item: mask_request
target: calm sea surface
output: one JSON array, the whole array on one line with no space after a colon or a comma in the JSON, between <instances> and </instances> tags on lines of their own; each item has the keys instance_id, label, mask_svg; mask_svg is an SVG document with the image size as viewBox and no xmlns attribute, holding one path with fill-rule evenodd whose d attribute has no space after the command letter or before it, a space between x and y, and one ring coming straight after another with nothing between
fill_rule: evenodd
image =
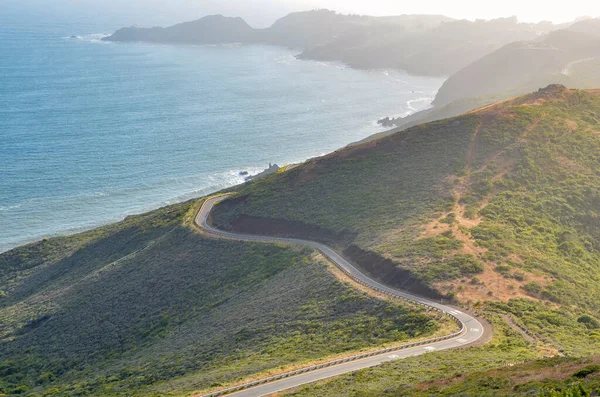
<instances>
[{"instance_id":1,"label":"calm sea surface","mask_svg":"<svg viewBox=\"0 0 600 397\"><path fill-rule=\"evenodd\" d=\"M0 20L0 251L47 236L70 233L121 219L126 216L199 195L241 182L240 171L258 172L270 163L285 164L324 154L381 130L374 122L380 117L404 115L427 107L443 81L438 78L416 77L397 71L357 71L338 64L295 60L296 51L268 46L199 46L195 47L105 43L98 40L103 34L112 32L118 25L101 23L53 22L51 18L26 22L12 15Z\"/></svg>"}]
</instances>

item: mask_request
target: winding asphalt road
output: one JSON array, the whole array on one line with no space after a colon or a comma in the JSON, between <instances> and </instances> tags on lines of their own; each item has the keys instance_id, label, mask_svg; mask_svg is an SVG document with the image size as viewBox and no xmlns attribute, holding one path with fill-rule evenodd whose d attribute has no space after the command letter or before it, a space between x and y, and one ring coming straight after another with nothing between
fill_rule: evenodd
<instances>
[{"instance_id":1,"label":"winding asphalt road","mask_svg":"<svg viewBox=\"0 0 600 397\"><path fill-rule=\"evenodd\" d=\"M332 249L321 243L306 240L241 234L222 231L211 226L207 222L210 212L217 203L223 200L228 196L218 196L205 200L195 219L196 224L210 235L222 238L265 243L274 243L293 244L309 246L319 251L354 280L375 290L419 304L442 312L452 317L461 327L460 331L451 335L422 342L409 344L372 353L310 367L217 392L208 394L203 397L211 397L225 394L238 397L253 397L264 396L294 387L358 370L378 365L382 363L435 351L446 350L471 345L483 338L485 333L484 326L474 317L457 309L430 300L388 287L369 278Z\"/></svg>"}]
</instances>

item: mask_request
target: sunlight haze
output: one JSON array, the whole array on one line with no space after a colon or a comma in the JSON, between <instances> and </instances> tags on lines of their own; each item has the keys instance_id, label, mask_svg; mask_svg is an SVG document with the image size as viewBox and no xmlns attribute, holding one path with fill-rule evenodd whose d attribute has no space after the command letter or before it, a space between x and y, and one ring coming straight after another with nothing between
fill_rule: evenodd
<instances>
[{"instance_id":1,"label":"sunlight haze","mask_svg":"<svg viewBox=\"0 0 600 397\"><path fill-rule=\"evenodd\" d=\"M413 2L402 2L386 0L373 0L369 1L359 0L285 0L284 2L300 4L301 3L317 7L322 7L336 10L340 12L348 12L373 15L426 14L438 14L461 19L489 19L516 15L520 21L529 22L536 22L547 20L557 23L566 22L582 16L600 16L600 3L584 0L575 0L568 3L568 8L563 2L531 1L508 0L499 2L488 2L473 0L446 1L442 0L428 0Z\"/></svg>"},{"instance_id":2,"label":"sunlight haze","mask_svg":"<svg viewBox=\"0 0 600 397\"><path fill-rule=\"evenodd\" d=\"M156 25L164 26L213 14L242 17L253 27L268 27L277 19L291 12L302 11L318 8L326 8L342 13L355 13L364 15L385 16L407 14L429 14L442 15L458 19L492 19L502 17L517 16L520 22L532 22L549 21L560 23L571 21L579 17L587 16L600 17L600 2L581 0L570 1L567 8L564 3L539 1L526 1L510 0L499 2L485 2L473 0L460 0L451 2L440 0L427 0L415 2L403 2L384 0L243 0L135 0L126 2L114 0L32 0L25 3L15 0L3 0L3 8L9 12L15 9L27 8L30 12L34 10L42 14L59 16L65 14L87 18L98 16L112 16L115 22L145 26Z\"/></svg>"}]
</instances>

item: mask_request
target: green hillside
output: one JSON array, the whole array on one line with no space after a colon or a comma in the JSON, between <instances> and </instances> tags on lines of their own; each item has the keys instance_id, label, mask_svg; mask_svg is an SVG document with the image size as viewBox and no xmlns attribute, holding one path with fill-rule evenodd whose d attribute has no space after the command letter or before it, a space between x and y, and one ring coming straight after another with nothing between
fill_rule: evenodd
<instances>
[{"instance_id":1,"label":"green hillside","mask_svg":"<svg viewBox=\"0 0 600 397\"><path fill-rule=\"evenodd\" d=\"M222 228L251 233L301 237L331 243L372 277L420 294L451 299L482 314L493 326L494 338L485 346L428 354L382 365L297 390L301 396L456 395L551 395L558 389L583 393L598 387L594 355L600 352L600 91L579 91L553 85L534 93L499 103L454 118L417 126L381 139L350 147L236 188L238 193L216 206L211 221ZM190 224L202 200L171 206L79 235L43 241L0 254L0 395L59 396L131 396L188 395L296 365L413 338L445 333L453 326L448 320L409 306L368 295L331 270L325 259L309 249L208 239Z\"/></svg>"},{"instance_id":2,"label":"green hillside","mask_svg":"<svg viewBox=\"0 0 600 397\"><path fill-rule=\"evenodd\" d=\"M568 90L561 86L550 86L543 90L451 119L415 127L382 139L344 149L291 170L247 185L234 197L218 206L213 221L221 227L246 231L306 236L336 244L369 273L385 282L408 288L418 288L421 293L442 294L469 306L488 302L489 309L513 316L538 339L560 351L580 355L600 350L599 331L584 324L586 316L600 318L600 131L600 96L597 92Z\"/></svg>"},{"instance_id":3,"label":"green hillside","mask_svg":"<svg viewBox=\"0 0 600 397\"><path fill-rule=\"evenodd\" d=\"M188 225L200 202L175 205L76 236L46 240L6 252L0 258L0 395L61 396L124 396L179 395L228 384L258 373L418 337L447 332L453 328L449 321L410 307L369 296L332 275L323 259L311 251L279 246L242 243L204 238Z\"/></svg>"}]
</instances>

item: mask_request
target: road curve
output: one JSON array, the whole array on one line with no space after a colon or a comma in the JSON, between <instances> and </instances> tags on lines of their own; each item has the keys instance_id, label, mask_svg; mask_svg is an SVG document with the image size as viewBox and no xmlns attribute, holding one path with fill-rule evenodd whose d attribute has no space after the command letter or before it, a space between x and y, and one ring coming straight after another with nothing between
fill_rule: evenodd
<instances>
[{"instance_id":1,"label":"road curve","mask_svg":"<svg viewBox=\"0 0 600 397\"><path fill-rule=\"evenodd\" d=\"M219 230L208 224L208 217L215 204L225 199L227 194L206 199L196 216L195 221L196 225L212 236L223 238L255 242L292 244L308 246L318 250L355 281L383 293L410 301L442 312L452 317L461 327L460 331L450 335L415 343L411 343L366 354L359 355L293 371L208 394L201 397L213 397L227 394L238 397L259 397L346 373L378 365L382 363L435 351L446 350L470 345L481 339L484 335L484 326L475 317L456 309L430 300L388 287L367 277L335 251L324 244L312 241L290 238L272 237L232 233Z\"/></svg>"}]
</instances>

